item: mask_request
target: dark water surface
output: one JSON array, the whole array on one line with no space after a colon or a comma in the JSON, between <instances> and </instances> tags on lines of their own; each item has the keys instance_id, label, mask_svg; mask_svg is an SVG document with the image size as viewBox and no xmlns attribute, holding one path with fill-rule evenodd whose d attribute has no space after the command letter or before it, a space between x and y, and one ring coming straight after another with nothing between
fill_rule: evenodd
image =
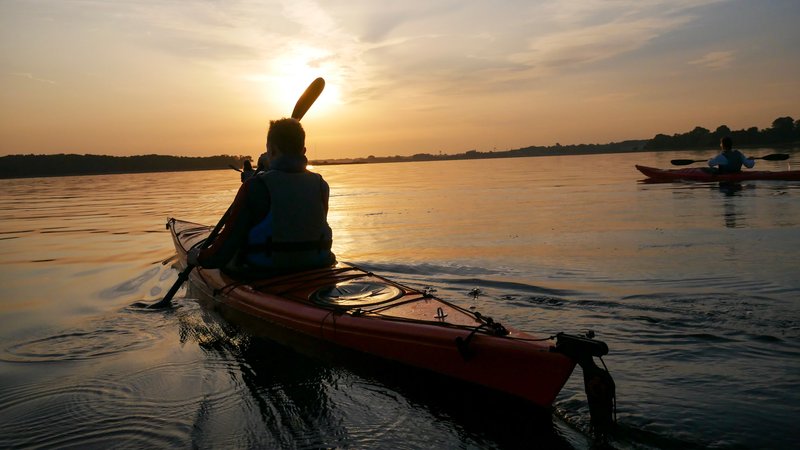
<instances>
[{"instance_id":1,"label":"dark water surface","mask_svg":"<svg viewBox=\"0 0 800 450\"><path fill-rule=\"evenodd\" d=\"M800 182L752 181L727 187L712 183L644 183L633 163L665 167L671 158L703 158L709 153L667 152L626 154L320 167L332 187L330 222L335 232L334 249L340 260L358 264L406 284L434 289L438 294L515 327L540 334L593 330L612 350L605 360L617 383L619 428L607 443L614 448L794 448L800 440L800 276ZM407 369L335 349L282 332L199 300L193 289L182 290L168 311L143 311L127 305L160 300L177 277L168 260L175 253L164 226L167 216L214 224L239 188L238 173L228 171L0 180L0 448L515 448L591 448L597 446L587 431L589 418L579 369L556 400L552 414L510 402ZM784 170L787 162L759 162L759 169Z\"/></svg>"}]
</instances>

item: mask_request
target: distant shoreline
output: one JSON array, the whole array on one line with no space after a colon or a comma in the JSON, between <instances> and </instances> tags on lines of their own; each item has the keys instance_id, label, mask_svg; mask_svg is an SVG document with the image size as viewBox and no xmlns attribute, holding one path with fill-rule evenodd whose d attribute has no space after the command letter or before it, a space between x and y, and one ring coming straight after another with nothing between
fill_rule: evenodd
<instances>
[{"instance_id":1,"label":"distant shoreline","mask_svg":"<svg viewBox=\"0 0 800 450\"><path fill-rule=\"evenodd\" d=\"M111 170L110 165L85 167L84 170L64 170L56 172L29 170L25 173L9 174L4 163L5 158L15 157L18 166L31 167L42 167L42 162L55 157L70 161L72 165L79 164L88 156L109 161L136 157L121 157L101 155L68 155L12 155L8 157L0 157L0 179L104 175L151 173L180 172L230 169L234 167L241 167L247 156L232 157L228 156L200 157L190 159L207 163L192 167L145 167ZM408 156L375 157L327 160L309 160L309 165L320 166L372 164L411 162L449 161L480 159L497 159L531 157L588 155L674 151L698 152L719 150L713 147L702 147L685 149L671 149L655 150L644 148L573 148L565 146L558 148L554 147L483 152L472 151L460 154L444 155L433 155L427 154ZM770 148L778 150L800 151L800 141L781 145L769 144L742 146L736 147L742 149ZM160 156L166 160L186 158L184 157ZM220 158L230 162L223 164L218 163Z\"/></svg>"},{"instance_id":2,"label":"distant shoreline","mask_svg":"<svg viewBox=\"0 0 800 450\"><path fill-rule=\"evenodd\" d=\"M697 126L691 132L669 136L659 133L651 139L629 140L604 144L591 144L540 146L533 146L517 149L485 152L473 150L455 154L439 154L419 153L409 156L371 156L359 158L317 159L309 161L312 166L334 165L457 160L526 157L582 155L669 151L705 151L718 150L720 139L726 136L732 137L735 148L754 148L797 149L800 145L800 122L787 116L775 119L771 128L759 130L755 127L734 131L723 125L713 131ZM0 179L63 176L69 176L209 170L242 167L245 160L252 160L254 156L242 155L220 155L208 157L193 157L157 155L118 156L79 154L30 155L12 155L0 157Z\"/></svg>"},{"instance_id":3,"label":"distant shoreline","mask_svg":"<svg viewBox=\"0 0 800 450\"><path fill-rule=\"evenodd\" d=\"M12 155L0 157L0 178L20 178L66 176L101 175L136 173L151 173L181 171L214 170L225 168L230 166L241 167L246 156L221 155L208 157L190 157L159 155L119 156L99 155L57 154L55 155Z\"/></svg>"},{"instance_id":4,"label":"distant shoreline","mask_svg":"<svg viewBox=\"0 0 800 450\"><path fill-rule=\"evenodd\" d=\"M251 158L244 155L234 156L226 155L207 157L184 157L161 155L123 156L63 154L56 155L13 155L0 157L0 179L67 176L103 175L137 173L150 173L207 170L220 170L233 167L242 167L244 161ZM458 154L417 154L410 156L398 156L310 160L308 164L318 166L409 162L507 158L589 154L618 153L649 151L641 147L648 141L641 140L618 143L569 146L531 147L521 149L502 151L481 152L473 150Z\"/></svg>"}]
</instances>

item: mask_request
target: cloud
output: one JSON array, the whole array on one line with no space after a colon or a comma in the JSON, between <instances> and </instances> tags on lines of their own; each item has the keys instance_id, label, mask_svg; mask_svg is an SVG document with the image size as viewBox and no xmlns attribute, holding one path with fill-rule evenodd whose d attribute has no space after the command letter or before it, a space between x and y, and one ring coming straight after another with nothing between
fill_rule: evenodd
<instances>
[{"instance_id":1,"label":"cloud","mask_svg":"<svg viewBox=\"0 0 800 450\"><path fill-rule=\"evenodd\" d=\"M52 80L41 78L35 76L31 73L12 73L11 75L42 83L54 85L58 84L57 82Z\"/></svg>"},{"instance_id":2,"label":"cloud","mask_svg":"<svg viewBox=\"0 0 800 450\"><path fill-rule=\"evenodd\" d=\"M402 34L415 34L419 33L419 27L426 28L433 23L452 26L456 12L469 7L474 2L459 0L405 0L401 2L376 2L372 0L350 0L346 2L323 2L325 8L341 27L348 30L359 42L370 44L380 43L394 36ZM429 29L422 34L429 34Z\"/></svg>"},{"instance_id":3,"label":"cloud","mask_svg":"<svg viewBox=\"0 0 800 450\"><path fill-rule=\"evenodd\" d=\"M527 45L523 50L509 54L509 60L537 70L530 72L546 74L575 69L614 58L641 49L656 39L674 32L697 18L699 14L697 9L722 0L692 1L632 1L583 0L551 2L537 12L545 17L546 29L526 39Z\"/></svg>"},{"instance_id":4,"label":"cloud","mask_svg":"<svg viewBox=\"0 0 800 450\"><path fill-rule=\"evenodd\" d=\"M712 69L723 69L731 66L734 59L735 51L715 51L706 54L700 58L690 61L689 64L696 65Z\"/></svg>"},{"instance_id":5,"label":"cloud","mask_svg":"<svg viewBox=\"0 0 800 450\"><path fill-rule=\"evenodd\" d=\"M512 1L499 5L478 1L452 0L437 1L415 0L377 5L373 0L353 0L343 3L314 0L231 0L224 2L201 0L170 2L135 0L109 4L92 0L85 0L82 14L91 14L100 24L111 22L133 39L155 51L217 67L228 73L263 74L290 58L286 55L308 55L307 66L324 68L327 76L353 89L345 98L354 101L370 98L371 93L404 92L415 86L422 92L450 92L458 84L474 92L517 89L533 86L543 77L555 77L641 49L659 37L675 31L695 18L697 9L721 0L564 0L544 2Z\"/></svg>"},{"instance_id":6,"label":"cloud","mask_svg":"<svg viewBox=\"0 0 800 450\"><path fill-rule=\"evenodd\" d=\"M701 8L723 0L567 0L536 2L511 0L502 4L465 0L413 0L378 4L371 0L353 0L346 2L326 2L319 0L190 0L175 2L148 0L105 1L77 0L68 7L52 1L51 13L71 14L76 9L84 21L115 32L115 37L146 47L148 51L161 52L176 60L190 60L232 74L263 75L287 60L289 55L305 57L307 66L326 70L326 76L351 89L344 98L355 101L417 89L417 93L446 94L460 88L474 93L526 89L542 84L542 78L587 71L590 66L642 49L655 40L679 29L699 16Z\"/></svg>"},{"instance_id":7,"label":"cloud","mask_svg":"<svg viewBox=\"0 0 800 450\"><path fill-rule=\"evenodd\" d=\"M700 9L723 0L659 0L643 1L621 0L563 0L555 2L514 2L497 7L479 2L462 2L463 6L441 9L435 18L417 16L411 10L417 5L412 1L392 8L392 20L383 21L374 9L365 15L382 27L382 33L368 33L369 42L358 40L352 51L384 79L391 78L396 86L415 84L431 86L429 92L446 92L454 85L468 86L473 92L528 89L541 84L542 78L559 76L588 70L591 65L611 60L644 48L657 39L675 32L701 15Z\"/></svg>"},{"instance_id":8,"label":"cloud","mask_svg":"<svg viewBox=\"0 0 800 450\"><path fill-rule=\"evenodd\" d=\"M619 55L639 49L658 36L685 23L687 18L648 18L632 20L619 20L614 22L562 31L530 39L528 51L509 55L513 60L529 66L545 69L571 68L609 59Z\"/></svg>"}]
</instances>

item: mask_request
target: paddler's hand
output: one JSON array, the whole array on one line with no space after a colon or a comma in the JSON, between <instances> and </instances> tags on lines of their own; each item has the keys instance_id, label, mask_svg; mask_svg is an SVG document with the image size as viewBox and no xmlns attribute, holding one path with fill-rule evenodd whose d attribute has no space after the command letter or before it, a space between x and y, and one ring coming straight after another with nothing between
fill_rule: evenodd
<instances>
[{"instance_id":1,"label":"paddler's hand","mask_svg":"<svg viewBox=\"0 0 800 450\"><path fill-rule=\"evenodd\" d=\"M200 265L199 260L199 255L201 251L201 249L196 247L189 250L187 254L187 263L190 265L194 266L198 266Z\"/></svg>"}]
</instances>

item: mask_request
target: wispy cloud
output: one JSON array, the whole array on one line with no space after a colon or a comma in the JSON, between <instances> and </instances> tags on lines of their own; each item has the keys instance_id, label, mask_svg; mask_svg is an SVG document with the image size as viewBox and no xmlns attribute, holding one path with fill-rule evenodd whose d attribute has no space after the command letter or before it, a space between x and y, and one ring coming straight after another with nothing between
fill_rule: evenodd
<instances>
[{"instance_id":1,"label":"wispy cloud","mask_svg":"<svg viewBox=\"0 0 800 450\"><path fill-rule=\"evenodd\" d=\"M581 66L609 59L642 48L655 38L687 22L687 17L675 18L646 18L631 20L618 20L613 22L556 32L530 39L527 51L516 53L509 56L511 60L532 67L538 68L542 72L563 69L574 69Z\"/></svg>"},{"instance_id":2,"label":"wispy cloud","mask_svg":"<svg viewBox=\"0 0 800 450\"><path fill-rule=\"evenodd\" d=\"M586 0L551 2L537 10L541 17L540 22L546 25L544 31L534 34L528 38L526 49L508 55L509 59L532 69L527 73L556 74L560 71L571 70L633 52L646 46L656 39L674 32L697 18L697 9L723 0L690 1L686 0L670 1L625 1Z\"/></svg>"},{"instance_id":3,"label":"wispy cloud","mask_svg":"<svg viewBox=\"0 0 800 450\"><path fill-rule=\"evenodd\" d=\"M392 74L397 84L423 82L444 92L455 83L473 91L497 92L507 89L533 89L546 77L557 77L589 69L592 64L609 61L647 47L655 40L673 33L695 20L699 15L698 9L725 0L658 0L644 1L622 0L564 0L555 2L514 2L497 9L477 2L464 2L469 5L442 11L436 21L431 21L395 7L392 11L399 17L381 38L359 49L365 56L365 61L375 64L382 75Z\"/></svg>"},{"instance_id":4,"label":"wispy cloud","mask_svg":"<svg viewBox=\"0 0 800 450\"><path fill-rule=\"evenodd\" d=\"M87 0L84 10L96 9L97 14L112 18L153 50L219 67L226 71L256 74L282 65L289 55L307 59L306 65L326 70L328 76L354 88L345 97L352 101L367 97L380 85L383 93L406 90L413 85L428 93L447 92L455 82L474 91L518 89L526 84L533 86L543 77L556 77L639 50L658 38L673 32L693 20L697 9L724 0L563 0L544 3L521 1L496 6L485 2L453 0L435 2L411 0L378 7L370 0L353 0L343 4L322 2L318 0L232 0L221 3L211 1L161 2L146 0L130 0L117 6Z\"/></svg>"},{"instance_id":5,"label":"wispy cloud","mask_svg":"<svg viewBox=\"0 0 800 450\"><path fill-rule=\"evenodd\" d=\"M54 85L58 84L57 82L52 80L41 78L35 76L31 73L12 73L11 75L22 78L30 80L41 83L49 84Z\"/></svg>"},{"instance_id":6,"label":"wispy cloud","mask_svg":"<svg viewBox=\"0 0 800 450\"><path fill-rule=\"evenodd\" d=\"M706 54L700 58L690 61L689 64L700 66L713 69L723 69L731 66L734 59L735 51L715 51Z\"/></svg>"}]
</instances>

